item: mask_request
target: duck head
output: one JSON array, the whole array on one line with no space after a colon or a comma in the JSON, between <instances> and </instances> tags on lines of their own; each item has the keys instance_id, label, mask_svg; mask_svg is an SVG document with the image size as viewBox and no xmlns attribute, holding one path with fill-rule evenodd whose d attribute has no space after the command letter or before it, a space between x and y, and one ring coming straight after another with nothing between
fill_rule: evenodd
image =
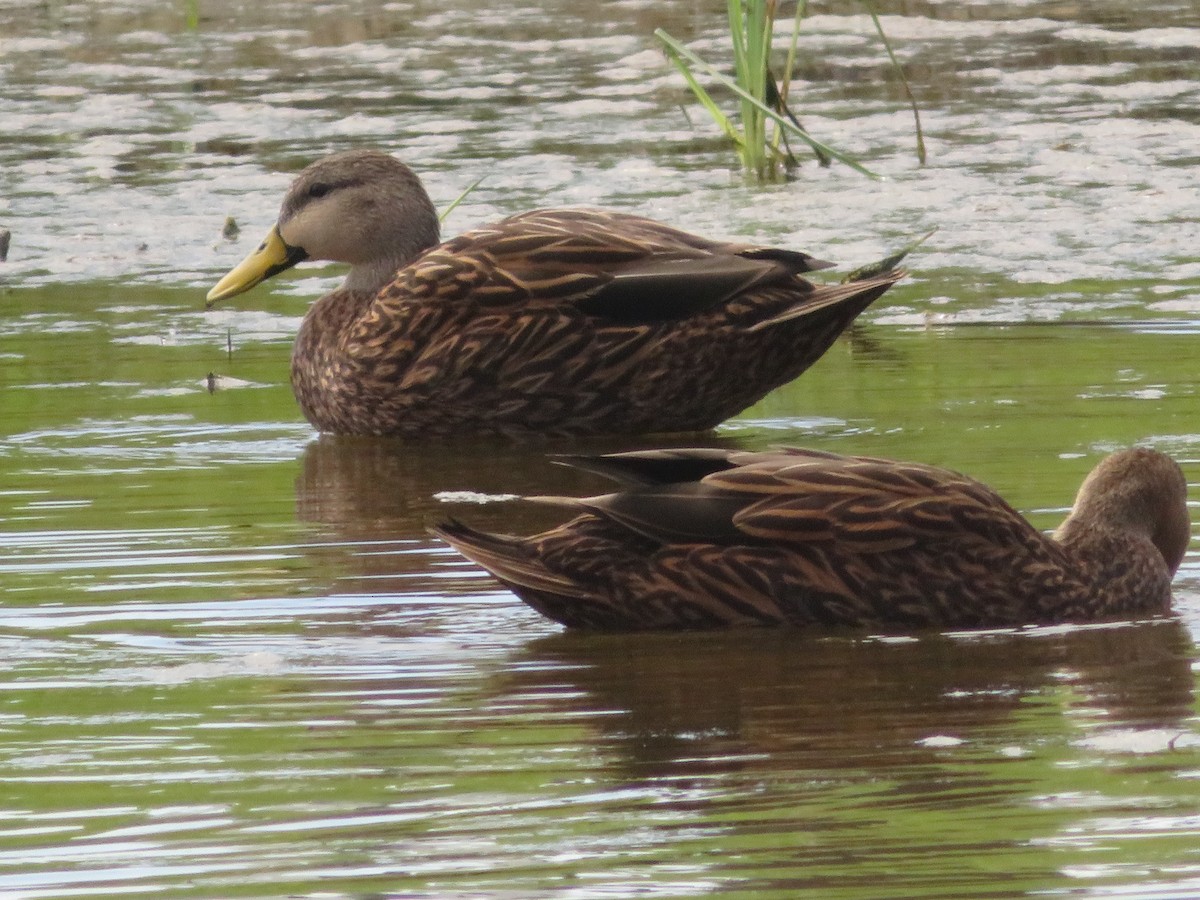
<instances>
[{"instance_id":1,"label":"duck head","mask_svg":"<svg viewBox=\"0 0 1200 900\"><path fill-rule=\"evenodd\" d=\"M218 282L206 296L207 307L247 291L267 279L307 259L335 261L352 266L342 289L373 295L392 280L396 272L439 241L439 223L435 209L418 177L404 164L385 153L372 150L354 150L328 156L310 165L297 176L286 194L278 218L261 244Z\"/></svg>"}]
</instances>

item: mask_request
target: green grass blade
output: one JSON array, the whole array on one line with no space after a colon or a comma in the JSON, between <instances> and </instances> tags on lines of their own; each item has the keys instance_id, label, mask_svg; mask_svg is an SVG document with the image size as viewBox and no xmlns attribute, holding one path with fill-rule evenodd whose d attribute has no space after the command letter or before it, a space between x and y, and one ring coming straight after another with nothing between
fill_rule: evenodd
<instances>
[{"instance_id":1,"label":"green grass blade","mask_svg":"<svg viewBox=\"0 0 1200 900\"><path fill-rule=\"evenodd\" d=\"M697 80L685 61L675 53L672 44L663 39L671 37L659 28L655 34L664 44L668 57L679 70L695 96L708 112L712 119L735 144L740 155L744 139L734 123L722 112L706 89Z\"/></svg>"},{"instance_id":2,"label":"green grass blade","mask_svg":"<svg viewBox=\"0 0 1200 900\"><path fill-rule=\"evenodd\" d=\"M754 57L758 52L754 26L756 8L761 10L761 4L750 3L749 17L745 16L742 0L727 0L728 23L734 58L734 75L737 83L748 86L753 97L756 74L754 70ZM740 102L743 142L741 148L742 161L745 168L756 173L761 178L764 174L765 162L763 156L763 122L752 105L744 100Z\"/></svg>"},{"instance_id":3,"label":"green grass blade","mask_svg":"<svg viewBox=\"0 0 1200 900\"><path fill-rule=\"evenodd\" d=\"M746 49L744 41L744 27L742 19L741 4L740 0L727 0L727 12L733 52L735 76L741 79L745 74L745 65Z\"/></svg>"},{"instance_id":4,"label":"green grass blade","mask_svg":"<svg viewBox=\"0 0 1200 900\"><path fill-rule=\"evenodd\" d=\"M807 0L799 0L793 22L792 32L782 78L779 85L780 95L783 103L787 104L791 81L795 68L802 19L806 13Z\"/></svg>"},{"instance_id":5,"label":"green grass blade","mask_svg":"<svg viewBox=\"0 0 1200 900\"><path fill-rule=\"evenodd\" d=\"M803 127L799 120L790 110L789 99L792 78L794 74L802 21L807 11L807 0L798 0L783 75L778 87L778 111L787 116L795 125L803 130ZM832 160L817 148L811 148L821 166L828 166ZM777 147L779 138L787 139L783 129L776 129ZM796 163L789 146L787 151L792 164Z\"/></svg>"},{"instance_id":6,"label":"green grass blade","mask_svg":"<svg viewBox=\"0 0 1200 900\"><path fill-rule=\"evenodd\" d=\"M450 214L469 194L473 192L486 177L486 175L479 177L460 193L446 209L439 214L439 222L444 222Z\"/></svg>"},{"instance_id":7,"label":"green grass blade","mask_svg":"<svg viewBox=\"0 0 1200 900\"><path fill-rule=\"evenodd\" d=\"M737 96L754 104L766 116L813 147L859 172L872 178L881 177L849 156L819 141L772 109L757 101L739 85L682 45L660 28L654 32L655 36L676 54L688 63L689 67L701 69L722 83Z\"/></svg>"},{"instance_id":8,"label":"green grass blade","mask_svg":"<svg viewBox=\"0 0 1200 900\"><path fill-rule=\"evenodd\" d=\"M922 244L939 229L934 228L922 236L912 241L904 247L881 260L857 268L842 279L843 284L874 277L891 271L910 253Z\"/></svg>"},{"instance_id":9,"label":"green grass blade","mask_svg":"<svg viewBox=\"0 0 1200 900\"><path fill-rule=\"evenodd\" d=\"M920 165L924 165L926 161L926 151L918 108L910 86L905 74L882 27L881 23L872 3L867 0L861 0L874 24L895 71L898 75L910 104L914 117L917 147L917 154Z\"/></svg>"}]
</instances>

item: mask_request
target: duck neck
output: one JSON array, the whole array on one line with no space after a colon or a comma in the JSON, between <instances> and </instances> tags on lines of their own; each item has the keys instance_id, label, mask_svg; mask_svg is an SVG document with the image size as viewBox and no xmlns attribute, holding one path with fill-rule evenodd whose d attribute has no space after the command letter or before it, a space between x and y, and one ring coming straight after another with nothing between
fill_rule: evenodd
<instances>
[{"instance_id":1,"label":"duck neck","mask_svg":"<svg viewBox=\"0 0 1200 900\"><path fill-rule=\"evenodd\" d=\"M372 298L395 279L397 272L409 264L416 255L405 252L366 262L355 264L347 275L341 287L343 291Z\"/></svg>"},{"instance_id":2,"label":"duck neck","mask_svg":"<svg viewBox=\"0 0 1200 900\"><path fill-rule=\"evenodd\" d=\"M380 254L373 258L354 261L341 289L356 294L363 294L373 297L382 289L394 281L398 272L411 264L429 249L437 246L440 240L440 224L432 204L422 190L421 197L414 201L418 208L413 210L410 204L394 204L388 208L390 216L374 226L376 240L362 239L358 243L375 249Z\"/></svg>"},{"instance_id":3,"label":"duck neck","mask_svg":"<svg viewBox=\"0 0 1200 900\"><path fill-rule=\"evenodd\" d=\"M1084 571L1105 614L1113 616L1162 613L1169 610L1171 574L1158 549L1149 537L1129 530L1099 526L1095 523L1068 519L1054 535L1067 553Z\"/></svg>"}]
</instances>

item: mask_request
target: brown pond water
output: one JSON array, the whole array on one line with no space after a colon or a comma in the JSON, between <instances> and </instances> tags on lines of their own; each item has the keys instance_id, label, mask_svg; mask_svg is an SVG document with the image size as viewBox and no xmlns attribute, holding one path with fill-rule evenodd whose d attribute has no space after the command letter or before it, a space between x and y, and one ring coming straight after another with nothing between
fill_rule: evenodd
<instances>
[{"instance_id":1,"label":"brown pond water","mask_svg":"<svg viewBox=\"0 0 1200 900\"><path fill-rule=\"evenodd\" d=\"M804 32L800 111L811 130L887 176L881 181L807 163L793 183L748 186L650 37L661 26L713 59L721 57L722 3L211 2L0 3L0 225L14 233L0 288L0 897L810 897L814 898L1191 897L1200 893L1200 740L1195 693L1200 627L1200 557L1190 552L1176 581L1176 618L1096 627L902 637L794 633L611 637L565 634L425 535L445 515L515 532L543 525L546 513L503 502L450 503L437 495L595 491L597 481L545 463L546 451L620 449L629 443L437 445L317 437L299 415L286 381L289 344L308 299L336 284L336 270L305 268L210 314L202 294L261 235L292 172L330 149L377 144L413 163L442 207L482 173L488 177L446 223L446 233L535 205L595 204L642 212L713 235L767 241L859 265L935 226L940 231L911 261L912 273L807 375L721 428L711 441L752 448L788 443L945 463L989 481L1042 528L1056 524L1094 460L1113 448L1144 441L1173 454L1198 483L1200 13L1193 2L879 3L921 105L931 160L915 164L910 116L860 4L814 4ZM220 237L226 215L244 226L240 239Z\"/></svg>"}]
</instances>

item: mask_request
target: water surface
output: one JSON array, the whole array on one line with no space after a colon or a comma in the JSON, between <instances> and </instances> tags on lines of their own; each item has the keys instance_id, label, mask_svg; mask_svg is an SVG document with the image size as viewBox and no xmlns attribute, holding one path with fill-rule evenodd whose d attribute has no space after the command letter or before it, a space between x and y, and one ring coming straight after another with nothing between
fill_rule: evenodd
<instances>
[{"instance_id":1,"label":"water surface","mask_svg":"<svg viewBox=\"0 0 1200 900\"><path fill-rule=\"evenodd\" d=\"M787 443L941 463L985 479L1042 528L1059 522L1084 474L1108 450L1142 441L1171 453L1200 482L1195 346L1200 304L1195 187L1200 132L1194 4L882 3L883 19L920 99L931 159L917 166L906 104L858 3L821 4L804 26L801 112L808 127L886 176L881 182L808 162L792 183L751 187L649 37L660 26L716 59L722 50L719 3L532 4L213 2L171 4L9 3L0 12L0 224L14 233L8 262L0 264L0 782L0 893L5 896L604 897L1186 897L1200 892L1200 744L1194 692L1200 612L1200 558L1190 552L1176 582L1176 617L1160 621L973 635L751 634L616 637L564 634L426 535L427 526L451 514L482 527L532 531L554 514L514 503L446 502L440 498L599 491L598 480L546 463L545 452L624 449L628 442L426 444L316 436L299 415L286 381L289 345L307 301L336 282L336 270L305 268L209 314L202 293L261 236L293 171L333 148L380 145L410 161L443 207L481 173L488 177L446 223L446 233L535 205L594 204L649 214L710 234L789 245L855 266L938 226L900 284L808 374L718 430L708 441L757 449ZM220 236L228 215L243 226L238 239Z\"/></svg>"}]
</instances>

